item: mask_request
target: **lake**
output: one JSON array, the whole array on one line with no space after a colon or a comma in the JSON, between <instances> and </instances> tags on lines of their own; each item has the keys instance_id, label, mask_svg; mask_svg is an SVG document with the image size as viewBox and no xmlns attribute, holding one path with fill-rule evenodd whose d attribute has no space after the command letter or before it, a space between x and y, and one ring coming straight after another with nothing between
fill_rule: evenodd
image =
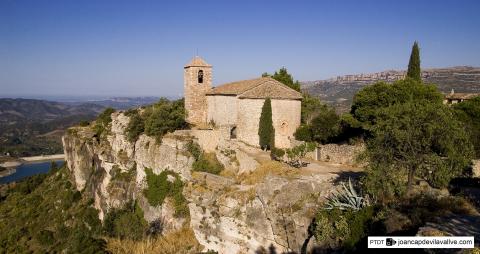
<instances>
[{"instance_id":1,"label":"lake","mask_svg":"<svg viewBox=\"0 0 480 254\"><path fill-rule=\"evenodd\" d=\"M10 183L11 182L20 180L26 177L27 177L38 174L43 174L48 173L49 170L51 165L51 161L50 161L39 162L23 164L17 167L16 168L16 172L10 175L3 177L0 178L0 184ZM56 162L58 167L62 167L64 163L63 159L58 161L54 161Z\"/></svg>"}]
</instances>

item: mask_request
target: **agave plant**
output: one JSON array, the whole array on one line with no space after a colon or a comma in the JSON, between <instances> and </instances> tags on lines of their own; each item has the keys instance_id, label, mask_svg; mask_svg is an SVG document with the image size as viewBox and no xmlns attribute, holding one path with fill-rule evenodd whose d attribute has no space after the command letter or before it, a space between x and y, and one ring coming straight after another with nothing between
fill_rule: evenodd
<instances>
[{"instance_id":1,"label":"agave plant","mask_svg":"<svg viewBox=\"0 0 480 254\"><path fill-rule=\"evenodd\" d=\"M332 209L337 208L341 210L348 210L350 209L355 210L359 210L365 207L370 205L370 202L368 196L364 197L357 193L357 192L353 186L351 179L349 177L348 185L344 182L341 183L342 189L334 193L329 197L327 199L326 205L325 209L329 210Z\"/></svg>"}]
</instances>

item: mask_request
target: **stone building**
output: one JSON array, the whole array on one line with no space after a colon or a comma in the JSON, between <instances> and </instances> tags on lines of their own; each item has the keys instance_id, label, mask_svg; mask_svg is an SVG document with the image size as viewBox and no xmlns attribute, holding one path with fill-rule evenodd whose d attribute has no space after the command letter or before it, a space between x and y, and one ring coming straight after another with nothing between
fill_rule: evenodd
<instances>
[{"instance_id":1,"label":"stone building","mask_svg":"<svg viewBox=\"0 0 480 254\"><path fill-rule=\"evenodd\" d=\"M472 99L478 96L480 96L480 93L455 93L453 89L452 89L450 93L445 95L444 94L444 98L443 103L448 105L463 102L463 101Z\"/></svg>"},{"instance_id":2,"label":"stone building","mask_svg":"<svg viewBox=\"0 0 480 254\"><path fill-rule=\"evenodd\" d=\"M275 130L275 145L280 148L287 148L291 146L291 142L294 138L293 134L300 125L301 115L301 104L302 94L269 77L265 77L228 83L212 88L212 67L199 57L196 57L184 67L185 106L187 113L187 121L197 127L214 126L218 128L228 128L231 139L236 139L253 146L259 146L258 128L262 107L266 98L270 98L272 103L272 119Z\"/></svg>"}]
</instances>

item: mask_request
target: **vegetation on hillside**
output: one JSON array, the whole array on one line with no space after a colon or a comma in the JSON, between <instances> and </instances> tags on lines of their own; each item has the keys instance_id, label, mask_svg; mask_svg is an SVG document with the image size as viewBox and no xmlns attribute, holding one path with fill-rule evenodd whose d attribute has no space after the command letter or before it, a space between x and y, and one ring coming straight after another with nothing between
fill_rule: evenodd
<instances>
[{"instance_id":1,"label":"vegetation on hillside","mask_svg":"<svg viewBox=\"0 0 480 254\"><path fill-rule=\"evenodd\" d=\"M0 203L0 249L7 253L52 253L56 252L71 253L104 253L105 241L101 239L102 229L97 210L92 207L93 201L82 196L70 181L71 175L65 167L53 171L45 175L37 175L26 179L16 184L8 190L6 195Z\"/></svg>"},{"instance_id":2,"label":"vegetation on hillside","mask_svg":"<svg viewBox=\"0 0 480 254\"><path fill-rule=\"evenodd\" d=\"M479 137L480 100L476 99L459 104L452 108L442 103L443 97L434 85L423 84L420 77L420 64L418 44L414 43L407 78L390 84L379 82L364 88L355 95L350 113L341 117L341 126L344 122L352 129L359 129L366 142L366 151L361 155L368 163L363 177L355 185L355 189L343 186L342 193L329 199L324 208L318 211L310 231L315 238L324 244L326 249L342 249L346 251L359 251L365 248L366 235L415 234L419 227L439 216L454 215L478 215L478 211L464 198L441 195L438 189L446 188L453 179L460 177L468 177L468 172L474 153L472 141ZM316 132L310 127L315 123L314 118L297 130L296 135L312 140ZM365 205L357 206L349 202L363 199L373 200ZM331 116L318 114L326 122ZM419 180L427 184L422 189L418 184ZM341 129L340 135L345 135L345 129ZM329 140L339 139L335 136Z\"/></svg>"},{"instance_id":3,"label":"vegetation on hillside","mask_svg":"<svg viewBox=\"0 0 480 254\"><path fill-rule=\"evenodd\" d=\"M130 117L130 121L127 127L126 133L129 140L133 142L137 140L139 136L143 133L149 136L155 137L159 140L167 133L180 129L184 129L188 127L185 117L184 101L183 99L172 101L167 100L169 99L162 98L156 103L141 110L137 109L130 110L126 112L126 115Z\"/></svg>"}]
</instances>

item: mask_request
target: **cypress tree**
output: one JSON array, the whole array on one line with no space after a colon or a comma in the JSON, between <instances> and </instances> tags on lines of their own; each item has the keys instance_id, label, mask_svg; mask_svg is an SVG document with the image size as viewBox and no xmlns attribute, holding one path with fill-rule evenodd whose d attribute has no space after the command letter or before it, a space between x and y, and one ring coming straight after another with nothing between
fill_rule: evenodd
<instances>
[{"instance_id":1,"label":"cypress tree","mask_svg":"<svg viewBox=\"0 0 480 254\"><path fill-rule=\"evenodd\" d=\"M419 49L417 41L415 41L413 46L412 49L408 67L407 76L408 77L418 81L421 82L421 77L420 60L420 56Z\"/></svg>"},{"instance_id":2,"label":"cypress tree","mask_svg":"<svg viewBox=\"0 0 480 254\"><path fill-rule=\"evenodd\" d=\"M262 149L270 149L275 146L274 145L274 141L275 131L273 127L272 114L271 102L270 98L267 98L264 103L261 114L259 124L259 128L258 132L259 138L259 144Z\"/></svg>"}]
</instances>

